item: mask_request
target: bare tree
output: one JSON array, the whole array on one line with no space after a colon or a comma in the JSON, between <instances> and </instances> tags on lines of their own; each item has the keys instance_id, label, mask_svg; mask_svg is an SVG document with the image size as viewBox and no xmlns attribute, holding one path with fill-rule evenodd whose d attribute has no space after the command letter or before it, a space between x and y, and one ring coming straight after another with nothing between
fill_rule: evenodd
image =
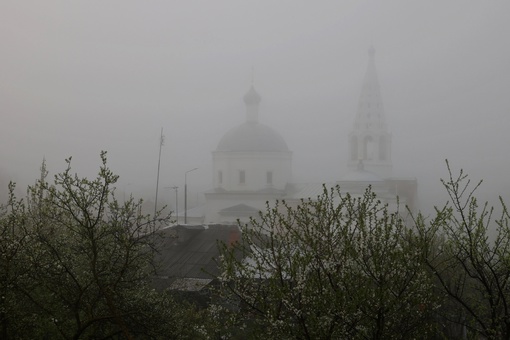
<instances>
[{"instance_id":1,"label":"bare tree","mask_svg":"<svg viewBox=\"0 0 510 340\"><path fill-rule=\"evenodd\" d=\"M442 182L450 197L450 202L440 209L436 208L436 217L428 224L421 218L417 219L417 228L424 245L428 245L424 250L424 260L436 278L440 289L439 294L447 295L446 305L441 316L457 326L457 337L463 337L470 335L477 337L481 336L488 339L510 339L510 234L508 210L501 198L501 214L499 218L493 219L494 208L489 206L487 202L480 207L474 193L481 183L471 186L467 175L461 170L458 176L454 176L447 161L449 179ZM496 235L491 239L490 234Z\"/></svg>"}]
</instances>

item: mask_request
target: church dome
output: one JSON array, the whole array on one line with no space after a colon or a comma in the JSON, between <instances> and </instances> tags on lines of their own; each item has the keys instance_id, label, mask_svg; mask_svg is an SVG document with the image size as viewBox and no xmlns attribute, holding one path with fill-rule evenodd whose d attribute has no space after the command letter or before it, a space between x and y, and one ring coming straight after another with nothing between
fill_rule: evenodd
<instances>
[{"instance_id":1,"label":"church dome","mask_svg":"<svg viewBox=\"0 0 510 340\"><path fill-rule=\"evenodd\" d=\"M247 118L245 123L227 132L220 141L216 151L232 151L243 152L250 151L273 152L284 152L289 151L287 144L280 134L268 126L258 122L258 115L259 105L261 101L261 97L257 92L252 84L249 90L243 98L247 111Z\"/></svg>"},{"instance_id":2,"label":"church dome","mask_svg":"<svg viewBox=\"0 0 510 340\"><path fill-rule=\"evenodd\" d=\"M242 152L247 151L258 151L273 152L290 151L285 141L281 135L273 129L263 124L256 122L247 122L227 132L220 141L217 148L217 151L238 151Z\"/></svg>"}]
</instances>

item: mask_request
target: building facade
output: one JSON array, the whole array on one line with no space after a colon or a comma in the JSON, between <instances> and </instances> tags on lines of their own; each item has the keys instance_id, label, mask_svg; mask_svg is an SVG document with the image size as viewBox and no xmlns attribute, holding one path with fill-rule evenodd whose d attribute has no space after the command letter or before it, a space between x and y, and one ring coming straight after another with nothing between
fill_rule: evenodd
<instances>
[{"instance_id":1,"label":"building facade","mask_svg":"<svg viewBox=\"0 0 510 340\"><path fill-rule=\"evenodd\" d=\"M372 46L368 52L368 65L362 85L353 127L348 137L349 153L347 163L349 172L340 178L337 183L344 192L348 192L352 195L361 195L369 185L379 198L388 205L391 211L402 211L407 207L412 211L417 210L417 178L405 177L407 178L393 176L392 153L392 137L388 130L381 91L378 78L375 61L375 50Z\"/></svg>"},{"instance_id":2,"label":"building facade","mask_svg":"<svg viewBox=\"0 0 510 340\"><path fill-rule=\"evenodd\" d=\"M243 98L246 106L246 118L245 122L227 132L220 140L216 150L212 152L213 166L213 189L205 193L206 202L204 223L236 223L237 220L248 221L250 216L257 215L258 211L264 210L267 202L271 203L280 198L284 197L292 175L292 153L281 135L273 129L259 121L259 111L261 99L253 85Z\"/></svg>"}]
</instances>

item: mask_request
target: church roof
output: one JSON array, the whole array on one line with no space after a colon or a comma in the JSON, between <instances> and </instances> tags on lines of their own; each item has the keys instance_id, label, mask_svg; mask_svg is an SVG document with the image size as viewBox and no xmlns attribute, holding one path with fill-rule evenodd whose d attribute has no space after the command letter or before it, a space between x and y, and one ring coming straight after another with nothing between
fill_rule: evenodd
<instances>
[{"instance_id":1,"label":"church roof","mask_svg":"<svg viewBox=\"0 0 510 340\"><path fill-rule=\"evenodd\" d=\"M356 170L350 172L341 179L341 181L348 182L380 182L384 180L376 174L370 171L365 170L364 168L364 164L362 160L359 160Z\"/></svg>"},{"instance_id":2,"label":"church roof","mask_svg":"<svg viewBox=\"0 0 510 340\"><path fill-rule=\"evenodd\" d=\"M215 258L219 257L219 252L217 242L220 241L230 244L240 240L240 231L238 226L223 225L197 226L177 225L159 231L159 236L156 241L156 248L158 251L156 258L156 262L158 265L158 275L159 279L157 284L165 288L177 278L211 279L219 273Z\"/></svg>"},{"instance_id":3,"label":"church roof","mask_svg":"<svg viewBox=\"0 0 510 340\"><path fill-rule=\"evenodd\" d=\"M353 182L379 182L383 181L383 179L374 173L369 171L363 170L356 170L349 173L343 177L342 176L341 181L348 182L346 181Z\"/></svg>"},{"instance_id":4,"label":"church roof","mask_svg":"<svg viewBox=\"0 0 510 340\"><path fill-rule=\"evenodd\" d=\"M245 204L239 204L220 210L219 213L220 215L241 216L250 216L258 214L259 210L253 207L249 206Z\"/></svg>"}]
</instances>

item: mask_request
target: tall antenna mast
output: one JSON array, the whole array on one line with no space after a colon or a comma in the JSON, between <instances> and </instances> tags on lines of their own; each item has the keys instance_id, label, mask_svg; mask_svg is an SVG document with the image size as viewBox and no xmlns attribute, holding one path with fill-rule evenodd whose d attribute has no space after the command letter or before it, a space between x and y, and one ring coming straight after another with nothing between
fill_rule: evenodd
<instances>
[{"instance_id":1,"label":"tall antenna mast","mask_svg":"<svg viewBox=\"0 0 510 340\"><path fill-rule=\"evenodd\" d=\"M159 151L158 163L157 174L157 180L156 187L155 202L154 215L154 219L156 218L157 210L158 195L159 183L160 166L161 154L162 147L164 144L163 128L161 128L160 138Z\"/></svg>"}]
</instances>

